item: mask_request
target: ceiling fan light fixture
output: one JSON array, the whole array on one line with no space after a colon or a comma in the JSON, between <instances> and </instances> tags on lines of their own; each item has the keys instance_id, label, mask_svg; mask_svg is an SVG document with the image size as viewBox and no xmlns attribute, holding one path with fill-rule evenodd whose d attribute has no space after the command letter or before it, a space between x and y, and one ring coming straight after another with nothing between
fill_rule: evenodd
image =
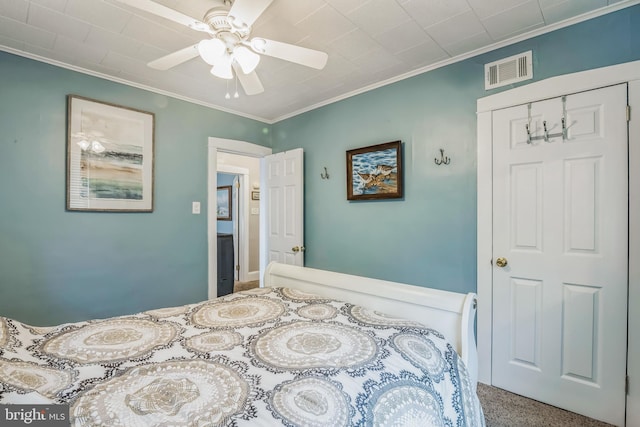
<instances>
[{"instance_id":1,"label":"ceiling fan light fixture","mask_svg":"<svg viewBox=\"0 0 640 427\"><path fill-rule=\"evenodd\" d=\"M328 57L326 53L296 45L259 37L249 38L255 22L274 0L212 0L218 4L206 12L203 20L198 20L160 3L178 3L170 0L109 0L125 4L192 29L208 34L205 40L171 53L148 63L149 67L158 70L166 70L201 56L202 60L211 66L211 75L230 81L236 76L247 95L256 95L264 92L264 88L255 70L263 55L321 70L326 65ZM92 149L91 140L77 135L79 147L86 150ZM107 149L100 145L96 149Z\"/></svg>"},{"instance_id":2,"label":"ceiling fan light fixture","mask_svg":"<svg viewBox=\"0 0 640 427\"><path fill-rule=\"evenodd\" d=\"M250 43L253 50L257 52L263 53L265 52L266 44L267 44L266 40L262 38L257 37L252 39Z\"/></svg>"},{"instance_id":3,"label":"ceiling fan light fixture","mask_svg":"<svg viewBox=\"0 0 640 427\"><path fill-rule=\"evenodd\" d=\"M237 46L234 50L234 57L240 66L244 74L249 74L254 71L260 61L260 56L247 48L243 46Z\"/></svg>"},{"instance_id":4,"label":"ceiling fan light fixture","mask_svg":"<svg viewBox=\"0 0 640 427\"><path fill-rule=\"evenodd\" d=\"M233 58L230 55L226 54L219 57L219 61L213 66L211 70L211 74L217 77L229 80L233 79L232 62Z\"/></svg>"},{"instance_id":5,"label":"ceiling fan light fixture","mask_svg":"<svg viewBox=\"0 0 640 427\"><path fill-rule=\"evenodd\" d=\"M203 60L210 65L215 65L219 61L220 57L224 54L226 47L224 43L219 39L216 38L212 39L207 39L203 40L198 43L198 51Z\"/></svg>"}]
</instances>

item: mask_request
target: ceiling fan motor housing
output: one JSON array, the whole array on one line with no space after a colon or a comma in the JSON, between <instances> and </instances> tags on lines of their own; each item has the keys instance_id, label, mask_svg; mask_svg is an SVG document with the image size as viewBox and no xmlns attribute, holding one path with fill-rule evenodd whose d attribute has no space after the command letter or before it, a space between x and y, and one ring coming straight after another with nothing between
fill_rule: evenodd
<instances>
[{"instance_id":1,"label":"ceiling fan motor housing","mask_svg":"<svg viewBox=\"0 0 640 427\"><path fill-rule=\"evenodd\" d=\"M219 6L211 9L204 15L204 22L208 24L215 36L219 36L222 33L232 33L237 37L239 41L244 41L248 39L251 31L251 27L244 25L233 25L233 18L228 16L229 6ZM226 41L227 41L225 37L219 37Z\"/></svg>"}]
</instances>

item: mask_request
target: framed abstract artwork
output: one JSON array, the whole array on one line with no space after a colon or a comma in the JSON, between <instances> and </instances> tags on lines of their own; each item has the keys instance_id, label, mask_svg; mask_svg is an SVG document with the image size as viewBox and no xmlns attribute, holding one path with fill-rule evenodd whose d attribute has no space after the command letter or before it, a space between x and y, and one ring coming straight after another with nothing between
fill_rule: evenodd
<instances>
[{"instance_id":1,"label":"framed abstract artwork","mask_svg":"<svg viewBox=\"0 0 640 427\"><path fill-rule=\"evenodd\" d=\"M400 140L346 151L347 159L347 200L354 200L391 199L403 197L402 145Z\"/></svg>"},{"instance_id":2,"label":"framed abstract artwork","mask_svg":"<svg viewBox=\"0 0 640 427\"><path fill-rule=\"evenodd\" d=\"M68 101L67 165L66 172L66 209L72 211L141 212L153 212L154 150L154 114L147 112L98 101L69 94Z\"/></svg>"}]
</instances>

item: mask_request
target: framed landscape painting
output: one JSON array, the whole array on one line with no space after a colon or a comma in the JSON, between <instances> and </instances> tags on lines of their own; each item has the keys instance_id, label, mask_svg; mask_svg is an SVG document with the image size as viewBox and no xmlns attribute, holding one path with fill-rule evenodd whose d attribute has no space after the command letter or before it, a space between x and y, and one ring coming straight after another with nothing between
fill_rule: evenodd
<instances>
[{"instance_id":1,"label":"framed landscape painting","mask_svg":"<svg viewBox=\"0 0 640 427\"><path fill-rule=\"evenodd\" d=\"M154 138L154 114L147 112L106 103L69 94L68 99L67 173L67 210L76 211L139 212L153 212Z\"/></svg>"},{"instance_id":2,"label":"framed landscape painting","mask_svg":"<svg viewBox=\"0 0 640 427\"><path fill-rule=\"evenodd\" d=\"M403 181L402 164L401 141L395 141L386 143L375 145L347 151L347 200L355 200L390 199L403 197Z\"/></svg>"}]
</instances>

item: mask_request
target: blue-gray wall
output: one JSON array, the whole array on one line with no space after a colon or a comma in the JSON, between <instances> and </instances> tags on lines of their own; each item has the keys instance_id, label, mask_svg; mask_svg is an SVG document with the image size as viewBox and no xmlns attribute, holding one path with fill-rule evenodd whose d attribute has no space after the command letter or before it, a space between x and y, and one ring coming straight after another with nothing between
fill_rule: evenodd
<instances>
[{"instance_id":1,"label":"blue-gray wall","mask_svg":"<svg viewBox=\"0 0 640 427\"><path fill-rule=\"evenodd\" d=\"M157 307L178 305L207 299L207 249L206 198L207 137L213 136L247 141L268 146L271 142L265 124L112 82L0 52L0 315L12 317L27 323L40 325L111 316ZM70 93L155 113L155 209L153 213L90 213L65 211L66 97ZM191 215L191 201L201 201L201 215Z\"/></svg>"},{"instance_id":2,"label":"blue-gray wall","mask_svg":"<svg viewBox=\"0 0 640 427\"><path fill-rule=\"evenodd\" d=\"M302 146L305 152L305 262L307 266L357 274L463 292L476 291L476 100L498 91L485 92L483 77L485 63L532 49L535 80L640 59L640 6L636 6L550 33L329 105L273 125L274 152ZM396 140L404 141L405 200L354 202L346 201L346 150ZM452 164L438 166L433 162L442 147ZM323 181L320 175L326 165L331 178Z\"/></svg>"},{"instance_id":3,"label":"blue-gray wall","mask_svg":"<svg viewBox=\"0 0 640 427\"><path fill-rule=\"evenodd\" d=\"M0 52L0 314L33 324L49 324L135 312L154 307L177 305L206 298L206 141L209 136L237 139L273 147L275 152L297 147L305 149L305 225L306 265L458 291L476 290L476 99L492 93L483 91L483 63L531 49L534 53L534 80L572 72L640 59L640 6L635 6L347 99L273 125L261 123ZM65 211L66 94L75 94L156 113L155 212L148 214L81 213ZM346 150L400 139L404 142L405 170L405 198L397 201L346 202ZM452 160L450 166L436 166L433 161L443 147ZM203 214L191 215L191 201L202 201ZM325 165L332 177L328 180L319 179Z\"/></svg>"}]
</instances>

